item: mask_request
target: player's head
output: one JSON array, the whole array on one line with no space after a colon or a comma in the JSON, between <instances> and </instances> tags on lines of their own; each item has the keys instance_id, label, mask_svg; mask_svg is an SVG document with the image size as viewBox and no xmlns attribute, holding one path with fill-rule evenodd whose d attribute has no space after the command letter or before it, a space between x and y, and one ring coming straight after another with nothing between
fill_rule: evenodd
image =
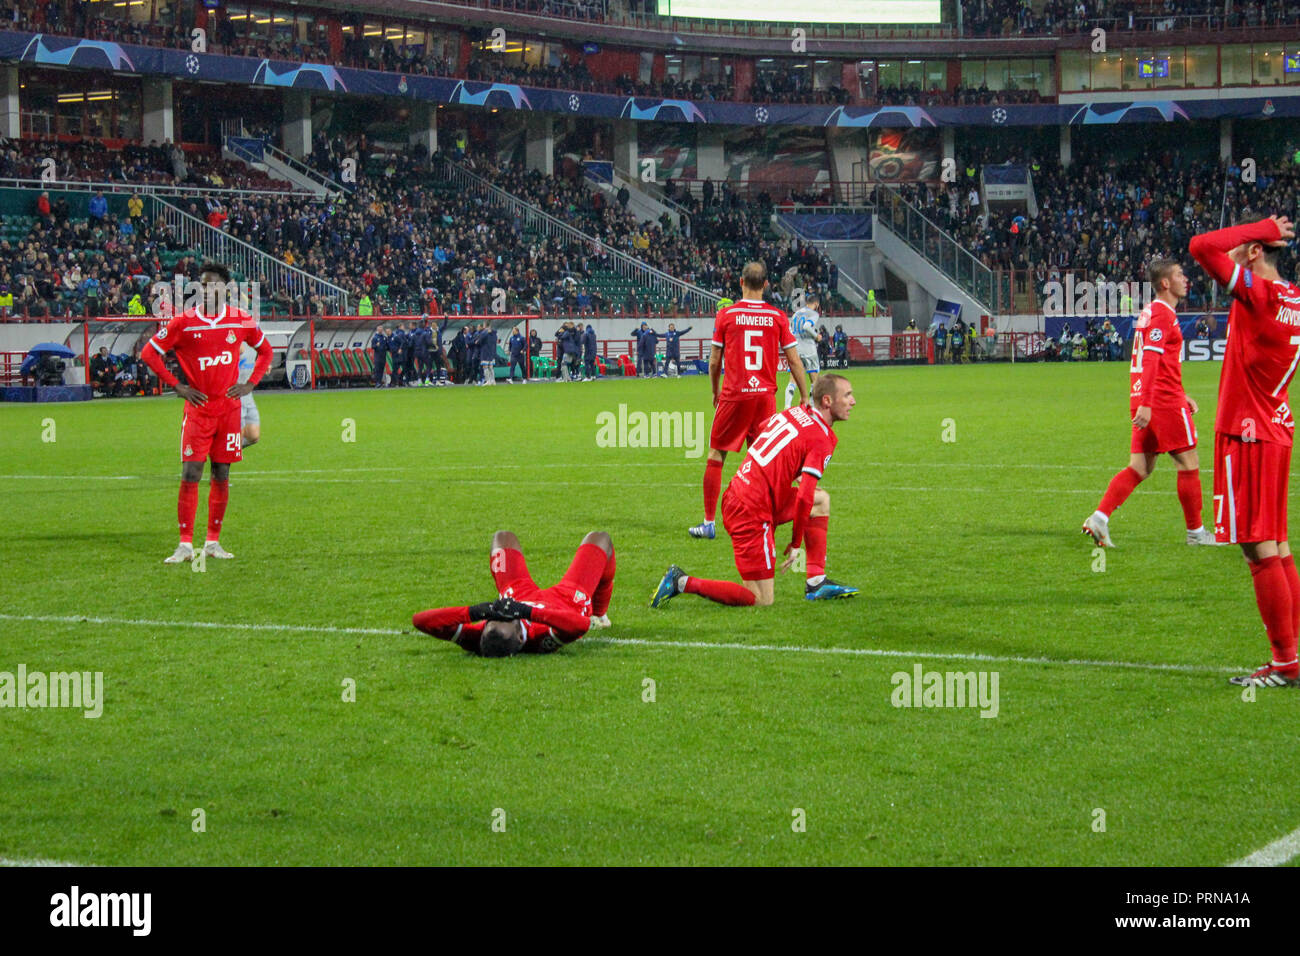
<instances>
[{"instance_id":1,"label":"player's head","mask_svg":"<svg viewBox=\"0 0 1300 956\"><path fill-rule=\"evenodd\" d=\"M1281 248L1255 240L1238 245L1229 251L1229 256L1238 266L1263 275L1267 273L1275 275L1279 268ZM1251 215L1242 219L1239 225L1245 225L1260 221L1266 217L1259 215Z\"/></svg>"},{"instance_id":2,"label":"player's head","mask_svg":"<svg viewBox=\"0 0 1300 956\"><path fill-rule=\"evenodd\" d=\"M742 291L751 295L756 298L761 298L767 284L767 270L765 264L760 261L749 261L743 268L741 279Z\"/></svg>"},{"instance_id":3,"label":"player's head","mask_svg":"<svg viewBox=\"0 0 1300 956\"><path fill-rule=\"evenodd\" d=\"M824 373L818 377L813 386L811 398L813 407L821 411L831 423L846 420L856 403L851 384L844 376L832 373Z\"/></svg>"},{"instance_id":4,"label":"player's head","mask_svg":"<svg viewBox=\"0 0 1300 956\"><path fill-rule=\"evenodd\" d=\"M815 310L819 307L819 294L813 293L806 296L804 302L805 307Z\"/></svg>"},{"instance_id":5,"label":"player's head","mask_svg":"<svg viewBox=\"0 0 1300 956\"><path fill-rule=\"evenodd\" d=\"M200 267L200 281L203 291L204 313L209 316L216 315L229 300L227 294L230 282L230 272L228 267L223 264L208 260Z\"/></svg>"},{"instance_id":6,"label":"player's head","mask_svg":"<svg viewBox=\"0 0 1300 956\"><path fill-rule=\"evenodd\" d=\"M1148 277L1153 293L1158 297L1167 295L1173 297L1177 301L1181 301L1187 294L1189 282L1180 264L1172 259L1164 258L1155 258L1148 267Z\"/></svg>"},{"instance_id":7,"label":"player's head","mask_svg":"<svg viewBox=\"0 0 1300 956\"><path fill-rule=\"evenodd\" d=\"M523 621L490 621L485 623L480 636L479 649L480 656L496 658L512 656L521 652L525 643Z\"/></svg>"}]
</instances>

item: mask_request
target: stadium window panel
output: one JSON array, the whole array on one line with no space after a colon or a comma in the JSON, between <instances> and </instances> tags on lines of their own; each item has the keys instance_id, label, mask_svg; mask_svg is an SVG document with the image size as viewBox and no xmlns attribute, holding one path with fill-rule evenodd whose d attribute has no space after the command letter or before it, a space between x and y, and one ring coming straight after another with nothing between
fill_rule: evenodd
<instances>
[{"instance_id":1,"label":"stadium window panel","mask_svg":"<svg viewBox=\"0 0 1300 956\"><path fill-rule=\"evenodd\" d=\"M1057 95L1056 82L1052 61L1048 59L1033 59L1035 76L1034 87L1043 95Z\"/></svg>"},{"instance_id":2,"label":"stadium window panel","mask_svg":"<svg viewBox=\"0 0 1300 956\"><path fill-rule=\"evenodd\" d=\"M877 66L878 83L880 88L900 87L901 83L901 65L899 61L878 61Z\"/></svg>"},{"instance_id":3,"label":"stadium window panel","mask_svg":"<svg viewBox=\"0 0 1300 956\"><path fill-rule=\"evenodd\" d=\"M1000 91L1008 88L1010 65L1009 60L988 60L986 64L986 83L990 91Z\"/></svg>"},{"instance_id":4,"label":"stadium window panel","mask_svg":"<svg viewBox=\"0 0 1300 956\"><path fill-rule=\"evenodd\" d=\"M1149 89L1152 85L1152 68L1153 58L1151 49L1141 47L1124 50L1121 55L1121 89Z\"/></svg>"},{"instance_id":5,"label":"stadium window panel","mask_svg":"<svg viewBox=\"0 0 1300 956\"><path fill-rule=\"evenodd\" d=\"M924 66L923 61L917 60L910 60L903 63L902 72L902 80L903 86L908 87L915 86L919 88L924 84Z\"/></svg>"},{"instance_id":6,"label":"stadium window panel","mask_svg":"<svg viewBox=\"0 0 1300 956\"><path fill-rule=\"evenodd\" d=\"M1119 90L1121 86L1121 75L1122 59L1120 53L1109 53L1105 54L1094 54L1091 62L1092 90Z\"/></svg>"},{"instance_id":7,"label":"stadium window panel","mask_svg":"<svg viewBox=\"0 0 1300 956\"><path fill-rule=\"evenodd\" d=\"M814 88L820 90L839 85L841 72L839 61L825 60L815 60L813 66L813 72Z\"/></svg>"},{"instance_id":8,"label":"stadium window panel","mask_svg":"<svg viewBox=\"0 0 1300 956\"><path fill-rule=\"evenodd\" d=\"M962 87L978 88L985 83L986 75L986 65L984 60L964 60L962 64Z\"/></svg>"},{"instance_id":9,"label":"stadium window panel","mask_svg":"<svg viewBox=\"0 0 1300 956\"><path fill-rule=\"evenodd\" d=\"M865 60L858 63L859 97L868 100L874 99L876 94L875 81L876 62L869 60Z\"/></svg>"},{"instance_id":10,"label":"stadium window panel","mask_svg":"<svg viewBox=\"0 0 1300 956\"><path fill-rule=\"evenodd\" d=\"M1220 48L1222 77L1222 86L1245 85L1251 85L1252 77L1251 46L1239 44L1237 45L1226 45Z\"/></svg>"},{"instance_id":11,"label":"stadium window panel","mask_svg":"<svg viewBox=\"0 0 1300 956\"><path fill-rule=\"evenodd\" d=\"M947 60L931 60L924 63L925 76L925 88L943 90L947 89Z\"/></svg>"},{"instance_id":12,"label":"stadium window panel","mask_svg":"<svg viewBox=\"0 0 1300 956\"><path fill-rule=\"evenodd\" d=\"M1284 50L1281 44L1255 44L1253 50L1254 80L1260 85L1273 85L1282 83L1284 76Z\"/></svg>"},{"instance_id":13,"label":"stadium window panel","mask_svg":"<svg viewBox=\"0 0 1300 956\"><path fill-rule=\"evenodd\" d=\"M1090 54L1083 51L1062 51L1060 55L1061 73L1061 92L1090 90ZM963 81L965 84L965 70L963 66Z\"/></svg>"},{"instance_id":14,"label":"stadium window panel","mask_svg":"<svg viewBox=\"0 0 1300 956\"><path fill-rule=\"evenodd\" d=\"M1218 49L1213 46L1202 45L1186 47L1185 85L1189 87L1214 87L1218 81Z\"/></svg>"},{"instance_id":15,"label":"stadium window panel","mask_svg":"<svg viewBox=\"0 0 1300 956\"><path fill-rule=\"evenodd\" d=\"M1155 87L1180 88L1185 86L1184 47L1168 47L1157 49L1154 54L1154 58L1167 64L1167 76L1161 77L1158 70L1154 82Z\"/></svg>"}]
</instances>

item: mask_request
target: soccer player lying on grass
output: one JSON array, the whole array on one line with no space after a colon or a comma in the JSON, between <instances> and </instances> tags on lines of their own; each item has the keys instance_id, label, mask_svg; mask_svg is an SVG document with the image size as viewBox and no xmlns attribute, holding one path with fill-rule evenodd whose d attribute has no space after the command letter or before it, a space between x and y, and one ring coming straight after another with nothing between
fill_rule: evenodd
<instances>
[{"instance_id":1,"label":"soccer player lying on grass","mask_svg":"<svg viewBox=\"0 0 1300 956\"><path fill-rule=\"evenodd\" d=\"M736 566L743 584L691 577L674 563L665 574L650 604L657 608L679 593L693 593L724 605L767 606L774 602L775 527L793 521L792 539L780 570L785 571L793 564L795 549L807 543L807 576L805 596L808 600L847 598L859 591L830 580L824 574L830 495L817 486L838 442L832 428L835 422L846 420L856 403L850 382L841 375L829 374L820 377L813 389L812 406L796 406L770 416L722 498L723 527L731 538ZM799 478L797 489L791 484Z\"/></svg>"},{"instance_id":2,"label":"soccer player lying on grass","mask_svg":"<svg viewBox=\"0 0 1300 956\"><path fill-rule=\"evenodd\" d=\"M1179 263L1158 257L1149 266L1149 278L1156 296L1135 322L1130 375L1130 415L1132 423L1129 464L1112 479L1096 510L1083 522L1082 531L1103 547L1113 546L1107 525L1112 514L1153 470L1160 454L1169 453L1177 467L1177 493L1185 518L1187 545L1215 545L1215 536L1202 525L1202 501L1196 431L1191 418L1198 410L1197 403L1184 393L1181 376L1181 352L1183 339L1174 308L1187 293L1188 281Z\"/></svg>"},{"instance_id":3,"label":"soccer player lying on grass","mask_svg":"<svg viewBox=\"0 0 1300 956\"><path fill-rule=\"evenodd\" d=\"M1288 387L1300 361L1300 287L1279 277L1277 251L1296 235L1289 218L1275 216L1192 237L1189 251L1211 277L1233 295L1215 425L1214 501L1215 532L1218 542L1239 544L1250 569L1257 603L1272 650L1272 660L1251 674L1230 678L1232 684L1263 687L1300 686L1300 661L1297 654L1297 633L1300 628L1300 580L1287 538L1288 483L1295 424L1289 404Z\"/></svg>"},{"instance_id":4,"label":"soccer player lying on grass","mask_svg":"<svg viewBox=\"0 0 1300 956\"><path fill-rule=\"evenodd\" d=\"M550 653L583 636L591 625L609 627L607 614L617 565L611 537L605 532L589 532L583 539L569 567L557 585L541 590L531 577L516 534L500 530L492 538L489 566L499 597L493 602L426 610L413 615L413 626L426 633L455 643L467 651L485 657L506 657L521 653Z\"/></svg>"}]
</instances>

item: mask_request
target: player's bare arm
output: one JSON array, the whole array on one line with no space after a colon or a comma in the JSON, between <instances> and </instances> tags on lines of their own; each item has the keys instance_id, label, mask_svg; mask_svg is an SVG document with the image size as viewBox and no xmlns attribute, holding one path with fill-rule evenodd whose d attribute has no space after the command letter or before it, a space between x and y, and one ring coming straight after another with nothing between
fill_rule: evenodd
<instances>
[{"instance_id":1,"label":"player's bare arm","mask_svg":"<svg viewBox=\"0 0 1300 956\"><path fill-rule=\"evenodd\" d=\"M715 408L718 404L720 392L722 367L722 349L712 344L709 361L709 372L712 391L712 403Z\"/></svg>"}]
</instances>

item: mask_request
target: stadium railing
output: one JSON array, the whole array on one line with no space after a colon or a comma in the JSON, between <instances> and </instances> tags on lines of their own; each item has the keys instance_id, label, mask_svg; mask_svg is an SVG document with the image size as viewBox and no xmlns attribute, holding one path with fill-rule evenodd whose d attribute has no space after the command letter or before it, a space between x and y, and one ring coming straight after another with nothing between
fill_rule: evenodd
<instances>
[{"instance_id":1,"label":"stadium railing","mask_svg":"<svg viewBox=\"0 0 1300 956\"><path fill-rule=\"evenodd\" d=\"M101 190L106 193L169 196L193 199L208 196L237 198L263 196L270 194L307 199L314 198L314 194L304 190L247 189L223 187L209 187L190 185L180 186L139 182L119 182L108 180L46 180L27 178L8 177L0 179L0 187L46 190L88 191Z\"/></svg>"},{"instance_id":2,"label":"stadium railing","mask_svg":"<svg viewBox=\"0 0 1300 956\"><path fill-rule=\"evenodd\" d=\"M345 312L350 309L350 296L343 288L288 264L246 242L214 228L160 197L149 196L151 216L161 216L179 241L188 248L199 249L205 258L224 263L234 272L241 273L247 281L266 281L271 289L297 299L307 293L333 304L338 311Z\"/></svg>"},{"instance_id":3,"label":"stadium railing","mask_svg":"<svg viewBox=\"0 0 1300 956\"><path fill-rule=\"evenodd\" d=\"M876 208L877 221L892 231L979 303L983 304L993 313L1002 313L1010 303L1006 301L1003 284L992 269L982 263L955 238L930 220L916 207L906 200L892 187L887 187Z\"/></svg>"},{"instance_id":4,"label":"stadium railing","mask_svg":"<svg viewBox=\"0 0 1300 956\"><path fill-rule=\"evenodd\" d=\"M684 302L691 309L703 311L712 308L718 299L716 294L700 287L691 285L623 252L526 202L456 163L448 161L437 164L449 181L461 188L478 194L508 209L521 217L525 226L548 236L561 236L585 243L589 248L598 249L609 255L612 270L622 277L630 279L661 294L669 294L675 301Z\"/></svg>"}]
</instances>

